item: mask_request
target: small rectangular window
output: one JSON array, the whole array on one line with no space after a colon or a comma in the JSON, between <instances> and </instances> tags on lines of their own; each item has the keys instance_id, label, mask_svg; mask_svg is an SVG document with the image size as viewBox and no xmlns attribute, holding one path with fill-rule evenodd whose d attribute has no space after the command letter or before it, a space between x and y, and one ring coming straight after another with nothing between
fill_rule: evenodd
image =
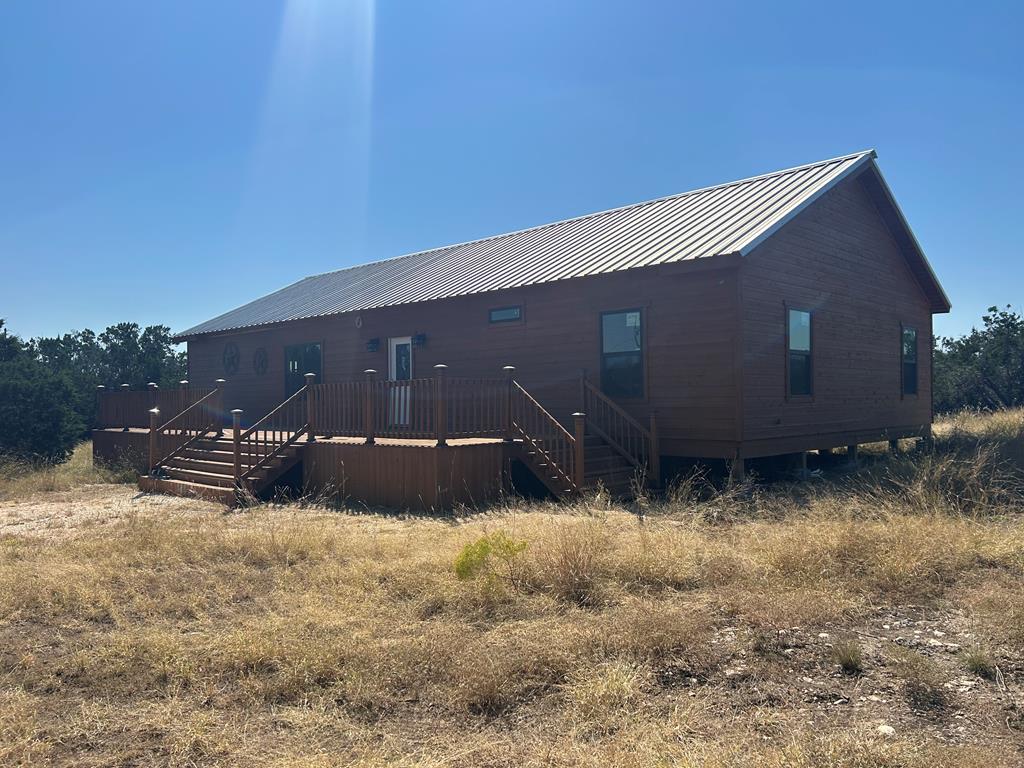
<instances>
[{"instance_id":1,"label":"small rectangular window","mask_svg":"<svg viewBox=\"0 0 1024 768\"><path fill-rule=\"evenodd\" d=\"M901 332L901 367L902 389L903 395L916 395L918 391L918 366L917 333L916 329L904 326Z\"/></svg>"},{"instance_id":2,"label":"small rectangular window","mask_svg":"<svg viewBox=\"0 0 1024 768\"><path fill-rule=\"evenodd\" d=\"M611 397L634 398L644 397L643 360L643 329L640 309L627 311L603 313L601 317L602 344L601 367L601 383L603 392Z\"/></svg>"},{"instance_id":3,"label":"small rectangular window","mask_svg":"<svg viewBox=\"0 0 1024 768\"><path fill-rule=\"evenodd\" d=\"M788 395L793 396L804 396L812 394L812 353L811 312L789 308L787 320L787 351Z\"/></svg>"},{"instance_id":4,"label":"small rectangular window","mask_svg":"<svg viewBox=\"0 0 1024 768\"><path fill-rule=\"evenodd\" d=\"M521 306L510 306L501 308L491 309L489 313L489 319L490 323L496 323L513 322L521 320L522 315Z\"/></svg>"}]
</instances>

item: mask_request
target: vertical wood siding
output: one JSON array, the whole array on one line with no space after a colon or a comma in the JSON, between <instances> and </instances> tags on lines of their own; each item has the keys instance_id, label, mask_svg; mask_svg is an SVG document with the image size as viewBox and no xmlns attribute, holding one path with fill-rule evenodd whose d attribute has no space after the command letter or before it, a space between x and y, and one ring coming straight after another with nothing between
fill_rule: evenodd
<instances>
[{"instance_id":1,"label":"vertical wood siding","mask_svg":"<svg viewBox=\"0 0 1024 768\"><path fill-rule=\"evenodd\" d=\"M263 329L190 340L189 345L190 376L196 383L223 377L228 379L225 408L243 407L248 424L282 401L284 394L284 346L317 340L323 344L323 381L332 382L361 377L371 367L386 379L388 337L426 335L426 345L413 348L413 377L431 377L435 363L445 363L450 377L501 377L503 365L516 365L516 377L543 406L571 430L571 414L580 408L579 376L584 368L593 382L600 379L600 312L640 306L644 312L646 382L647 398L620 402L633 415L642 420L656 407L663 451L700 455L728 455L737 440L735 346L737 342L736 271L725 258L712 268L704 264L643 269L457 298L286 323ZM489 324L490 308L522 305L524 318L518 322ZM239 345L241 368L233 375L223 369L222 354L228 341ZM267 371L261 375L254 370L253 357L259 348L267 350ZM376 352L366 349L371 338L380 341Z\"/></svg>"},{"instance_id":2,"label":"vertical wood siding","mask_svg":"<svg viewBox=\"0 0 1024 768\"><path fill-rule=\"evenodd\" d=\"M748 256L740 270L743 313L743 365L742 418L745 455L763 455L779 452L842 445L850 439L880 439L887 430L906 432L927 427L931 419L931 314L927 300L860 181L854 178L841 183ZM813 359L813 397L786 398L786 305L812 311ZM902 397L900 373L900 323L918 328L919 390L918 395Z\"/></svg>"}]
</instances>

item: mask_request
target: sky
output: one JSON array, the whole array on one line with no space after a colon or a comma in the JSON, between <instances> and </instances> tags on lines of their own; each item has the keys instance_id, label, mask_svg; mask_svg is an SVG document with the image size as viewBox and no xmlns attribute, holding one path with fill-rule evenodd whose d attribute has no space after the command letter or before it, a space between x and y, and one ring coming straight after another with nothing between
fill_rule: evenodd
<instances>
[{"instance_id":1,"label":"sky","mask_svg":"<svg viewBox=\"0 0 1024 768\"><path fill-rule=\"evenodd\" d=\"M1023 5L1011 3L805 3L657 2L645 0L517 0L513 2L381 0L4 0L0 5L0 318L24 338L129 321L185 328L311 274L588 213L874 147L883 172L955 307L935 320L937 335L967 332L990 304L1024 306L1024 141Z\"/></svg>"}]
</instances>

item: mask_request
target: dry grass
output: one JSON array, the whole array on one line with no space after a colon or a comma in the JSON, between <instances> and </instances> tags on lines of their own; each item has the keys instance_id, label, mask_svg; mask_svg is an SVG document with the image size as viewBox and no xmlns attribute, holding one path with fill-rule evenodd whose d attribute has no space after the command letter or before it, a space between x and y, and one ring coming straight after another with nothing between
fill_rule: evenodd
<instances>
[{"instance_id":1,"label":"dry grass","mask_svg":"<svg viewBox=\"0 0 1024 768\"><path fill-rule=\"evenodd\" d=\"M1024 627L1024 532L1015 498L979 495L965 478L991 476L944 462L1006 462L940 443L939 453L908 475L906 456L836 482L715 493L695 482L647 505L644 519L598 499L575 507L520 506L453 519L356 516L298 506L257 506L231 515L205 508L186 514L152 514L133 508L100 531L87 527L63 538L23 535L0 537L0 764L128 765L717 766L1019 766L1022 743L1017 701ZM998 680L964 679L967 647L984 646ZM927 474L954 472L961 492L946 493L950 480Z\"/></svg>"},{"instance_id":2,"label":"dry grass","mask_svg":"<svg viewBox=\"0 0 1024 768\"><path fill-rule=\"evenodd\" d=\"M41 493L69 490L90 484L105 484L135 481L135 473L126 468L107 468L95 466L93 462L91 441L84 441L76 447L71 457L65 462L56 464L28 462L0 457L0 501L25 498Z\"/></svg>"}]
</instances>

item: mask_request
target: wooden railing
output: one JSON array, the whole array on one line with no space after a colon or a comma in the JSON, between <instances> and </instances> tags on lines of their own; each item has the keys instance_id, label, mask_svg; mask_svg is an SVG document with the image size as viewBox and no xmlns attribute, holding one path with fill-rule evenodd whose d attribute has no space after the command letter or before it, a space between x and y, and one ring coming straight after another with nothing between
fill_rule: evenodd
<instances>
[{"instance_id":1,"label":"wooden railing","mask_svg":"<svg viewBox=\"0 0 1024 768\"><path fill-rule=\"evenodd\" d=\"M548 470L564 484L567 489L577 493L582 487L584 479L582 445L521 386L513 380L510 392L510 409L512 429L537 456L536 464ZM576 423L581 423L582 414L578 414Z\"/></svg>"},{"instance_id":2,"label":"wooden railing","mask_svg":"<svg viewBox=\"0 0 1024 768\"><path fill-rule=\"evenodd\" d=\"M510 381L506 379L484 378L450 378L445 381L447 400L447 436L453 438L478 437L504 437L508 435Z\"/></svg>"},{"instance_id":3,"label":"wooden railing","mask_svg":"<svg viewBox=\"0 0 1024 768\"><path fill-rule=\"evenodd\" d=\"M243 433L240 427L241 411L233 411L235 478L239 484L302 437L362 437L371 445L379 438L436 440L442 446L449 438L496 437L523 441L538 468L560 490L578 491L583 485L583 414L575 414L577 438L571 434L513 379L514 369L506 366L504 378L447 378L446 366L438 365L434 377L399 381L378 380L374 370L366 370L364 380L315 384L312 374L307 374L307 385Z\"/></svg>"},{"instance_id":4,"label":"wooden railing","mask_svg":"<svg viewBox=\"0 0 1024 768\"><path fill-rule=\"evenodd\" d=\"M216 386L198 387L186 384L184 386L161 388L151 382L145 390L131 390L127 383L115 389L108 389L103 386L97 388L95 428L100 429L119 428L126 431L132 428L147 429L150 425L150 411L157 407L165 417L175 415L183 411L198 400L214 390Z\"/></svg>"},{"instance_id":5,"label":"wooden railing","mask_svg":"<svg viewBox=\"0 0 1024 768\"><path fill-rule=\"evenodd\" d=\"M315 425L315 434L327 437L365 437L365 425L363 400L366 396L366 383L361 381L346 381L316 384L309 389L308 394L311 415L309 423Z\"/></svg>"},{"instance_id":6,"label":"wooden railing","mask_svg":"<svg viewBox=\"0 0 1024 768\"><path fill-rule=\"evenodd\" d=\"M308 395L312 385L313 374L306 374L307 384L246 430L242 432L240 425L242 410L232 410L233 422L233 439L234 473L236 484L240 485L309 431L308 419L310 411Z\"/></svg>"},{"instance_id":7,"label":"wooden railing","mask_svg":"<svg viewBox=\"0 0 1024 768\"><path fill-rule=\"evenodd\" d=\"M444 443L448 438L503 437L508 434L508 403L510 380L494 378L447 378L444 366L436 366L434 377L400 381L377 380L374 370L368 372L365 380L311 385L309 422L313 434L329 437L337 436L408 439L432 439Z\"/></svg>"},{"instance_id":8,"label":"wooden railing","mask_svg":"<svg viewBox=\"0 0 1024 768\"><path fill-rule=\"evenodd\" d=\"M585 378L581 380L583 410L587 415L587 429L602 439L637 468L645 468L652 483L656 485L660 482L660 462L655 415L650 416L650 429L646 428Z\"/></svg>"},{"instance_id":9,"label":"wooden railing","mask_svg":"<svg viewBox=\"0 0 1024 768\"><path fill-rule=\"evenodd\" d=\"M408 439L436 439L435 406L436 386L435 379L413 379L401 381L390 381L384 380L368 382L373 412L373 433L375 437L384 437Z\"/></svg>"},{"instance_id":10,"label":"wooden railing","mask_svg":"<svg viewBox=\"0 0 1024 768\"><path fill-rule=\"evenodd\" d=\"M195 441L212 432L221 432L224 420L223 401L223 386L218 386L200 397L164 423L160 424L161 412L159 408L149 410L150 425L149 440L149 467L152 472L173 455Z\"/></svg>"}]
</instances>

